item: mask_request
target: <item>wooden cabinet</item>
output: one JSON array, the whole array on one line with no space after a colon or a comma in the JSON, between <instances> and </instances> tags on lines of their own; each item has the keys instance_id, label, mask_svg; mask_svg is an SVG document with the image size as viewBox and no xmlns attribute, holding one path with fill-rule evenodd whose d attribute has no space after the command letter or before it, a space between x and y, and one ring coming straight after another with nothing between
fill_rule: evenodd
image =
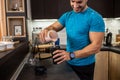
<instances>
[{"instance_id":1,"label":"wooden cabinet","mask_svg":"<svg viewBox=\"0 0 120 80\"><path fill-rule=\"evenodd\" d=\"M63 13L67 11L72 10L71 6L70 5L70 0L31 0L31 5L32 19L58 19ZM120 17L120 4L119 6L120 0L88 0L88 6L92 8L98 12L105 18L111 18Z\"/></svg>"},{"instance_id":2,"label":"wooden cabinet","mask_svg":"<svg viewBox=\"0 0 120 80\"><path fill-rule=\"evenodd\" d=\"M114 6L115 12L114 10L115 17L120 17L120 0L114 0L115 6L114 4L115 8Z\"/></svg>"},{"instance_id":3,"label":"wooden cabinet","mask_svg":"<svg viewBox=\"0 0 120 80\"><path fill-rule=\"evenodd\" d=\"M4 7L5 3L5 0L0 0L0 40L3 38L1 37L6 35L6 20L5 9L5 5Z\"/></svg>"},{"instance_id":4,"label":"wooden cabinet","mask_svg":"<svg viewBox=\"0 0 120 80\"><path fill-rule=\"evenodd\" d=\"M120 0L88 0L88 5L97 11L105 18L113 18L120 17L120 4L119 6Z\"/></svg>"},{"instance_id":5,"label":"wooden cabinet","mask_svg":"<svg viewBox=\"0 0 120 80\"><path fill-rule=\"evenodd\" d=\"M108 80L108 51L100 51L100 52L96 54L96 60L95 69L94 76L94 80Z\"/></svg>"},{"instance_id":6,"label":"wooden cabinet","mask_svg":"<svg viewBox=\"0 0 120 80\"><path fill-rule=\"evenodd\" d=\"M109 80L120 80L120 54L114 53L115 52L110 52L109 57Z\"/></svg>"},{"instance_id":7,"label":"wooden cabinet","mask_svg":"<svg viewBox=\"0 0 120 80\"><path fill-rule=\"evenodd\" d=\"M57 19L65 12L71 9L69 0L59 0L61 1L57 0L31 0L31 5L32 19Z\"/></svg>"},{"instance_id":8,"label":"wooden cabinet","mask_svg":"<svg viewBox=\"0 0 120 80\"><path fill-rule=\"evenodd\" d=\"M31 0L31 9L32 15L32 19L46 19L59 18L57 17L58 13L58 8L57 4L58 6L58 1L56 0Z\"/></svg>"},{"instance_id":9,"label":"wooden cabinet","mask_svg":"<svg viewBox=\"0 0 120 80\"><path fill-rule=\"evenodd\" d=\"M5 3L6 7L6 15L7 29L7 34L8 36L21 37L26 37L26 19L25 4L26 0L6 0L6 5Z\"/></svg>"},{"instance_id":10,"label":"wooden cabinet","mask_svg":"<svg viewBox=\"0 0 120 80\"><path fill-rule=\"evenodd\" d=\"M88 0L88 3L89 7L93 8L95 10L101 14L104 18L113 18L114 16L114 0Z\"/></svg>"},{"instance_id":11,"label":"wooden cabinet","mask_svg":"<svg viewBox=\"0 0 120 80\"><path fill-rule=\"evenodd\" d=\"M8 23L7 21L8 27L7 25L8 29L8 35L10 35L11 37L11 35L16 37L25 36L27 36L24 34L26 34L25 21L25 17L23 16L8 16L7 19Z\"/></svg>"},{"instance_id":12,"label":"wooden cabinet","mask_svg":"<svg viewBox=\"0 0 120 80\"><path fill-rule=\"evenodd\" d=\"M94 80L120 80L120 67L119 69L120 63L120 54L114 53L116 52L106 51L101 51L97 54L96 55L96 60L95 69L94 76Z\"/></svg>"},{"instance_id":13,"label":"wooden cabinet","mask_svg":"<svg viewBox=\"0 0 120 80\"><path fill-rule=\"evenodd\" d=\"M24 0L6 0L6 12L24 12L25 11L24 4Z\"/></svg>"}]
</instances>

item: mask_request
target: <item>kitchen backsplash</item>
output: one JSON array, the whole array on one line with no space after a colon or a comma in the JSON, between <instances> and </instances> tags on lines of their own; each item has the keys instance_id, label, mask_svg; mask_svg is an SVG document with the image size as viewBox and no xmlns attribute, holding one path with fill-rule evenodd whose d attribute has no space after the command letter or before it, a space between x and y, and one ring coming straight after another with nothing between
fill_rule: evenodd
<instances>
[{"instance_id":1,"label":"kitchen backsplash","mask_svg":"<svg viewBox=\"0 0 120 80\"><path fill-rule=\"evenodd\" d=\"M29 40L32 40L32 32L33 28L35 28L38 27L36 28L42 27L42 29L43 29L49 25L55 22L56 21L58 20L56 19L45 19L41 20L27 20L28 28ZM106 29L108 28L110 32L114 33L113 34L112 41L113 44L116 40L116 34L120 34L119 32L120 30L120 19L110 18L104 18ZM66 36L65 29L61 30L63 31L58 32L58 34L60 38L60 44L66 44Z\"/></svg>"}]
</instances>

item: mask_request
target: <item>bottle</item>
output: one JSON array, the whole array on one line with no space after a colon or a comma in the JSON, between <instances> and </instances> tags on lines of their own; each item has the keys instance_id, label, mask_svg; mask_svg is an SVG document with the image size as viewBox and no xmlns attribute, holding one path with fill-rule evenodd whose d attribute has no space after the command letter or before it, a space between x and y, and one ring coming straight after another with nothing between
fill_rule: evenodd
<instances>
[{"instance_id":1,"label":"bottle","mask_svg":"<svg viewBox=\"0 0 120 80\"><path fill-rule=\"evenodd\" d=\"M58 35L56 31L52 30L48 31L47 37L45 37L46 42L54 42L58 40Z\"/></svg>"},{"instance_id":2,"label":"bottle","mask_svg":"<svg viewBox=\"0 0 120 80\"><path fill-rule=\"evenodd\" d=\"M58 38L55 42L55 46L60 46L60 38Z\"/></svg>"}]
</instances>

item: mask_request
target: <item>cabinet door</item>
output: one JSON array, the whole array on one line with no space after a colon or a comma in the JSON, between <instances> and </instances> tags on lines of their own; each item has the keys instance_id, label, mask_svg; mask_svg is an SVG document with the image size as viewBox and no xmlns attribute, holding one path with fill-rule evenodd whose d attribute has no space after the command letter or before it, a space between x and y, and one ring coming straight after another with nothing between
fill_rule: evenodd
<instances>
[{"instance_id":1,"label":"cabinet door","mask_svg":"<svg viewBox=\"0 0 120 80\"><path fill-rule=\"evenodd\" d=\"M70 1L68 0L31 0L31 5L32 19L57 19L65 12L71 10Z\"/></svg>"},{"instance_id":2,"label":"cabinet door","mask_svg":"<svg viewBox=\"0 0 120 80\"><path fill-rule=\"evenodd\" d=\"M54 19L52 18L57 19L58 17L58 0L44 0L45 4L44 5L44 9L45 17L43 18L48 19L49 18L50 19Z\"/></svg>"},{"instance_id":3,"label":"cabinet door","mask_svg":"<svg viewBox=\"0 0 120 80\"><path fill-rule=\"evenodd\" d=\"M100 51L100 52L96 54L96 60L95 69L94 76L94 80L108 80L108 51Z\"/></svg>"},{"instance_id":4,"label":"cabinet door","mask_svg":"<svg viewBox=\"0 0 120 80\"><path fill-rule=\"evenodd\" d=\"M53 19L58 18L58 1L56 0L31 0L31 9L32 15L32 19L52 19L55 18Z\"/></svg>"},{"instance_id":5,"label":"cabinet door","mask_svg":"<svg viewBox=\"0 0 120 80\"><path fill-rule=\"evenodd\" d=\"M115 11L115 17L120 17L120 0L115 0L115 9L114 7Z\"/></svg>"},{"instance_id":6,"label":"cabinet door","mask_svg":"<svg viewBox=\"0 0 120 80\"><path fill-rule=\"evenodd\" d=\"M45 5L44 0L31 0L31 10L32 14L31 12L32 16L32 19L38 19L46 17L45 16L44 11L44 7Z\"/></svg>"},{"instance_id":7,"label":"cabinet door","mask_svg":"<svg viewBox=\"0 0 120 80\"><path fill-rule=\"evenodd\" d=\"M88 3L89 7L93 8L95 10L101 14L104 18L107 18L114 17L114 4L113 0L88 0Z\"/></svg>"},{"instance_id":8,"label":"cabinet door","mask_svg":"<svg viewBox=\"0 0 120 80\"><path fill-rule=\"evenodd\" d=\"M71 7L70 4L70 0L58 0L58 17L59 17L64 13L73 9Z\"/></svg>"},{"instance_id":9,"label":"cabinet door","mask_svg":"<svg viewBox=\"0 0 120 80\"><path fill-rule=\"evenodd\" d=\"M114 53L115 52L110 52L109 61L109 80L120 80L120 54Z\"/></svg>"}]
</instances>

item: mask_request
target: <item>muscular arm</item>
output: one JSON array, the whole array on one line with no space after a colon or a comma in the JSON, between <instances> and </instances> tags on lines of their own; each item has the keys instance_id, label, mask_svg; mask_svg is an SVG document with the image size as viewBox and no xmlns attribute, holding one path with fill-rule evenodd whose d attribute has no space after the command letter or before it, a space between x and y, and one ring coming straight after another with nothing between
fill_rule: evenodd
<instances>
[{"instance_id":1,"label":"muscular arm","mask_svg":"<svg viewBox=\"0 0 120 80\"><path fill-rule=\"evenodd\" d=\"M54 30L58 32L59 31L63 29L64 28L57 20L56 22L44 29L50 30Z\"/></svg>"},{"instance_id":2,"label":"muscular arm","mask_svg":"<svg viewBox=\"0 0 120 80\"><path fill-rule=\"evenodd\" d=\"M43 30L41 31L39 35L40 41L41 43L45 43L46 42L45 37L46 37L49 30L55 30L57 32L63 29L64 28L57 20L56 22L47 27Z\"/></svg>"},{"instance_id":3,"label":"muscular arm","mask_svg":"<svg viewBox=\"0 0 120 80\"><path fill-rule=\"evenodd\" d=\"M102 32L90 32L89 34L91 42L91 44L90 44L81 50L76 51L74 52L75 54L76 59L77 58L81 58L89 56L92 54L94 54L100 51L101 45L102 45L102 41L104 36L104 33Z\"/></svg>"}]
</instances>

